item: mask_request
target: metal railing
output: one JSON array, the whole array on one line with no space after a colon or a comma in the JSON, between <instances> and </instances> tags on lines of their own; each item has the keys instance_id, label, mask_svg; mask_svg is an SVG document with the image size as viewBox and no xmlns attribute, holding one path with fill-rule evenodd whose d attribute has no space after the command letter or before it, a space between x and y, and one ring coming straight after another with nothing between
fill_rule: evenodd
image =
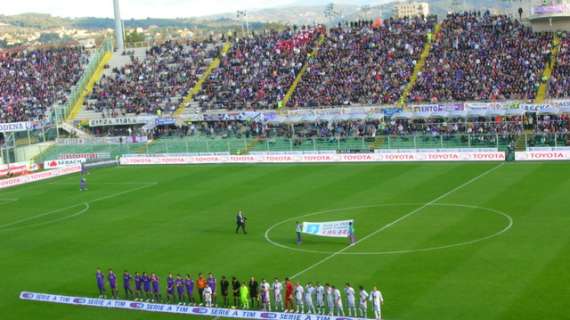
<instances>
[{"instance_id":1,"label":"metal railing","mask_svg":"<svg viewBox=\"0 0 570 320\"><path fill-rule=\"evenodd\" d=\"M198 136L188 136L157 139L148 143L127 143L115 144L93 143L86 139L76 139L82 144L56 144L46 151L42 149L36 160L41 161L55 159L65 154L101 153L110 154L113 158L126 154L213 154L217 153L236 154L303 152L307 153L322 152L336 152L345 153L372 152L376 150L451 149L487 149L506 150L509 145L514 146L519 150L537 147L562 148L570 146L570 135L560 133L556 134L522 134L517 135L481 134L463 134L431 136L427 135L385 135L373 137L337 137L315 138L298 138L276 137L271 138L251 137L231 137L227 138ZM34 149L34 142L46 142L53 141L55 137L55 128L47 128L43 130L18 133L16 140L16 148L25 148L31 153ZM36 145L39 151L42 147L41 143Z\"/></svg>"},{"instance_id":2,"label":"metal railing","mask_svg":"<svg viewBox=\"0 0 570 320\"><path fill-rule=\"evenodd\" d=\"M87 84L95 72L101 60L107 52L112 52L113 48L111 39L107 38L97 50L92 54L86 67L81 77L75 85L71 88L71 92L68 96L67 101L64 105L60 105L54 106L50 115L50 122L59 124L67 118L71 112L72 108L81 96L82 92L84 91Z\"/></svg>"}]
</instances>

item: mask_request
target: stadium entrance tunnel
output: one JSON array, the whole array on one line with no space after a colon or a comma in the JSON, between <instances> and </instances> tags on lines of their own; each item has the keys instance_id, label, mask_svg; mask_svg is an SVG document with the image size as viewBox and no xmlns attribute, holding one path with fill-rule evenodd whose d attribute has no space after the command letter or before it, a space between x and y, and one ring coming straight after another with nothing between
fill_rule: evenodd
<instances>
[{"instance_id":1,"label":"stadium entrance tunnel","mask_svg":"<svg viewBox=\"0 0 570 320\"><path fill-rule=\"evenodd\" d=\"M308 213L281 221L268 228L265 233L265 238L270 244L280 248L293 251L319 254L358 255L378 255L401 254L441 250L472 245L498 237L512 227L514 221L510 215L500 210L473 205L449 203L384 203L326 210ZM367 238L348 249L340 251L348 245L348 239L319 237L303 234L303 241L299 246L295 242L295 221L316 222L341 220L354 219L356 239ZM399 218L418 210L404 219Z\"/></svg>"}]
</instances>

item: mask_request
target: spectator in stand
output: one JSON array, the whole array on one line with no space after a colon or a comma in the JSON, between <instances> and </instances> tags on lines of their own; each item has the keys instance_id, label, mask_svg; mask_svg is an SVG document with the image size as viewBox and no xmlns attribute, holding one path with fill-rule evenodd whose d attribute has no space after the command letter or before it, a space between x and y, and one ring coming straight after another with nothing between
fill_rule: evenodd
<instances>
[{"instance_id":1,"label":"spectator in stand","mask_svg":"<svg viewBox=\"0 0 570 320\"><path fill-rule=\"evenodd\" d=\"M222 108L229 109L260 109L277 108L280 100L282 100L308 56L321 29L309 27L292 27L280 32L271 30L263 33L254 33L244 38L235 39L229 53L221 59L221 64L204 84L198 99L200 106L204 109Z\"/></svg>"},{"instance_id":2,"label":"spectator in stand","mask_svg":"<svg viewBox=\"0 0 570 320\"><path fill-rule=\"evenodd\" d=\"M550 34L534 34L530 28L523 25L518 21L502 15L493 16L488 12L450 13L443 22L441 31L434 43L422 73L418 77L417 83L408 98L410 102L428 102L517 99L522 100L533 99L540 83L546 59L549 54L552 37Z\"/></svg>"},{"instance_id":3,"label":"spectator in stand","mask_svg":"<svg viewBox=\"0 0 570 320\"><path fill-rule=\"evenodd\" d=\"M83 68L88 60L86 52L81 47L61 47L63 48L40 49L26 49L15 52L10 52L0 56L0 123L45 119L51 106L55 104L64 104L72 86L78 81L84 72Z\"/></svg>"},{"instance_id":4,"label":"spectator in stand","mask_svg":"<svg viewBox=\"0 0 570 320\"><path fill-rule=\"evenodd\" d=\"M120 68L113 69L111 74L102 78L94 89L87 104L87 109L102 112L103 116L112 117L127 114L156 114L171 113L178 107L181 100L197 81L198 75L204 72L208 65L211 58L216 57L221 46L207 42L191 42L184 44L180 44L173 41L168 41L163 44L151 47L146 53L144 61L132 56L130 63Z\"/></svg>"},{"instance_id":5,"label":"spectator in stand","mask_svg":"<svg viewBox=\"0 0 570 320\"><path fill-rule=\"evenodd\" d=\"M325 41L321 46L316 57L311 59L305 75L297 87L290 105L297 107L308 107L357 104L385 104L397 102L413 72L424 46L427 36L432 30L438 20L434 15L425 19L421 17L385 20L383 24L379 26L367 21L354 22L331 29Z\"/></svg>"}]
</instances>

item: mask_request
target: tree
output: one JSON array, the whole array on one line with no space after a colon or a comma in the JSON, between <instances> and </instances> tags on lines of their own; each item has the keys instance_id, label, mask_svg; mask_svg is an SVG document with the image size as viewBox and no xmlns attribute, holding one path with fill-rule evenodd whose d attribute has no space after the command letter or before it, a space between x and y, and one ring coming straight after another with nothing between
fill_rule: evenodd
<instances>
[{"instance_id":1,"label":"tree","mask_svg":"<svg viewBox=\"0 0 570 320\"><path fill-rule=\"evenodd\" d=\"M126 43L134 43L141 42L145 41L145 37L144 34L140 33L139 34L136 30L126 34L126 40L125 38Z\"/></svg>"}]
</instances>

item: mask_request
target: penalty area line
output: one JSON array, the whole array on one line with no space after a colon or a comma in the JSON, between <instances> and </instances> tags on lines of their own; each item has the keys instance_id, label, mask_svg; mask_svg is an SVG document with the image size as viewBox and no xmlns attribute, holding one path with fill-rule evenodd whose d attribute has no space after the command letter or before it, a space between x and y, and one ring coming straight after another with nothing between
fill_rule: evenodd
<instances>
[{"instance_id":1,"label":"penalty area line","mask_svg":"<svg viewBox=\"0 0 570 320\"><path fill-rule=\"evenodd\" d=\"M303 274L328 261L352 247L354 247L364 241L406 219L416 214L431 205L457 191L488 175L504 165L504 162L487 170L473 178L454 188L413 210L393 221L374 231L362 238L356 241L354 244L346 246L335 252L327 256L313 264L289 277L289 278L293 279Z\"/></svg>"}]
</instances>

